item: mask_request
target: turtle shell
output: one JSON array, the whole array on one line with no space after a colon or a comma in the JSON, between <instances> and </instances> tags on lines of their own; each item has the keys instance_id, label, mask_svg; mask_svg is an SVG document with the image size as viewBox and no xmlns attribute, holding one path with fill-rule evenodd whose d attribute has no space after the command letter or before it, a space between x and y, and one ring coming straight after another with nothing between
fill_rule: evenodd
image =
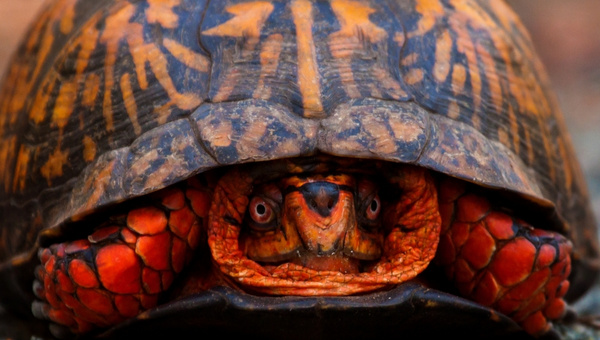
<instances>
[{"instance_id":1,"label":"turtle shell","mask_svg":"<svg viewBox=\"0 0 600 340\"><path fill-rule=\"evenodd\" d=\"M487 187L492 194L509 196L535 215L541 227L564 232L575 244L571 297L577 297L589 287L596 272L592 264L598 257L595 218L591 212L586 185L559 109L549 89L546 74L519 19L502 0L315 1L104 0L58 0L51 2L35 22L7 72L0 96L0 260L3 286L16 279L8 273L24 265L39 245L71 234L78 221L109 206L144 195L206 171L228 165L321 154L375 159L417 165Z\"/></svg>"}]
</instances>

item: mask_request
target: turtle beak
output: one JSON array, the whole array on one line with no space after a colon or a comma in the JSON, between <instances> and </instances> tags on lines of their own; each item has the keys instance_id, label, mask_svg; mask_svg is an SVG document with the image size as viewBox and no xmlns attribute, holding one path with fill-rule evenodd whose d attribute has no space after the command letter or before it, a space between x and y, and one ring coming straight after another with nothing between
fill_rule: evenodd
<instances>
[{"instance_id":1,"label":"turtle beak","mask_svg":"<svg viewBox=\"0 0 600 340\"><path fill-rule=\"evenodd\" d=\"M341 190L337 184L323 181L307 183L298 188L298 191L289 194L286 200L287 217L292 220L287 221L295 226L306 248L309 252L319 256L334 254L343 245L343 241L347 231L355 226L354 205L352 192Z\"/></svg>"},{"instance_id":2,"label":"turtle beak","mask_svg":"<svg viewBox=\"0 0 600 340\"><path fill-rule=\"evenodd\" d=\"M301 192L310 209L317 213L321 216L325 218L331 215L331 214L336 207L339 200L340 193L338 184L326 182L315 182L311 183L307 183L300 188L300 192Z\"/></svg>"}]
</instances>

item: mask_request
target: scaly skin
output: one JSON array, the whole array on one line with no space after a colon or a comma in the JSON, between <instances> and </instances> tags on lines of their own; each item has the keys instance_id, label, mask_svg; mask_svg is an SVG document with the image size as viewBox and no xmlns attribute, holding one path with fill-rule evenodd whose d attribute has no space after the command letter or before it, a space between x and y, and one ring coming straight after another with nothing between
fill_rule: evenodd
<instances>
[{"instance_id":1,"label":"scaly skin","mask_svg":"<svg viewBox=\"0 0 600 340\"><path fill-rule=\"evenodd\" d=\"M447 275L455 284L461 295L506 314L518 323L530 334L537 336L542 335L550 329L552 320L559 319L564 315L566 303L563 298L569 287L569 283L571 243L561 235L553 232L534 228L523 221L513 217L494 206L483 196L470 193L463 182L452 180L442 181L439 187L440 210L443 222L443 229L436 262L444 267Z\"/></svg>"},{"instance_id":2,"label":"scaly skin","mask_svg":"<svg viewBox=\"0 0 600 340\"><path fill-rule=\"evenodd\" d=\"M36 315L47 318L60 325L67 327L74 333L83 333L117 324L145 310L156 306L159 295L170 287L176 275L181 272L191 257L203 234L202 219L206 217L209 195L190 186L185 189L175 187L166 189L151 196L150 202L133 208L125 214L113 216L87 238L53 245L39 250L41 263L36 272L37 280L34 285L34 293L45 302L34 302L33 310Z\"/></svg>"},{"instance_id":3,"label":"scaly skin","mask_svg":"<svg viewBox=\"0 0 600 340\"><path fill-rule=\"evenodd\" d=\"M227 284L246 291L278 295L347 295L368 292L398 284L414 278L433 261L442 267L463 296L509 315L529 333L536 336L545 333L551 326L551 321L564 315L565 303L562 298L569 286L571 244L564 237L552 232L535 229L495 207L484 197L469 191L465 183L457 180L443 180L437 183L426 169L409 166L399 166L385 175L386 184L381 189L370 177L357 174L325 173L286 177L266 183L259 182L248 173L236 168L223 175L216 184L211 196L192 180L187 187L167 189L154 195L149 204L134 207L124 216L113 217L86 239L57 244L41 250L36 295L46 302L36 304L37 313L78 333L113 325L155 306L159 295L168 289L174 277L183 269L196 246L204 220L214 268L202 271L206 276L189 279L182 287L188 293L217 284ZM380 196L379 192L390 188L394 195Z\"/></svg>"}]
</instances>

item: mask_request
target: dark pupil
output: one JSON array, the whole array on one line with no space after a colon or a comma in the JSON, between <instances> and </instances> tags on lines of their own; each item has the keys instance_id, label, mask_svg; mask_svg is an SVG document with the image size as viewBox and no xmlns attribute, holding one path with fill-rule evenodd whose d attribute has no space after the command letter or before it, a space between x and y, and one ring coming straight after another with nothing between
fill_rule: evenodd
<instances>
[{"instance_id":1,"label":"dark pupil","mask_svg":"<svg viewBox=\"0 0 600 340\"><path fill-rule=\"evenodd\" d=\"M376 211L378 207L378 204L376 200L373 200L370 205L371 212L372 211Z\"/></svg>"},{"instance_id":2,"label":"dark pupil","mask_svg":"<svg viewBox=\"0 0 600 340\"><path fill-rule=\"evenodd\" d=\"M256 213L259 215L264 215L266 212L266 207L262 204L258 204L256 207Z\"/></svg>"}]
</instances>

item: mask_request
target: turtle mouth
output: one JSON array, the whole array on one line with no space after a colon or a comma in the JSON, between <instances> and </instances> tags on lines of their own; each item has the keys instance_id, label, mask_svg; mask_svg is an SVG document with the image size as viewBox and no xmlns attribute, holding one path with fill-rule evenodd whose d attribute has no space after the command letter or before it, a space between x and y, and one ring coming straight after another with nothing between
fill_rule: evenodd
<instances>
[{"instance_id":1,"label":"turtle mouth","mask_svg":"<svg viewBox=\"0 0 600 340\"><path fill-rule=\"evenodd\" d=\"M345 274L356 274L365 271L361 270L360 261L351 257L343 256L321 256L310 254L298 259L298 261L292 261L292 262L317 271L336 271Z\"/></svg>"},{"instance_id":2,"label":"turtle mouth","mask_svg":"<svg viewBox=\"0 0 600 340\"><path fill-rule=\"evenodd\" d=\"M371 271L374 265L381 257L370 258L360 257L351 251L347 253L343 251L329 254L316 254L303 248L300 248L293 252L274 257L261 259L257 258L252 259L264 267L267 271L272 272L278 267L287 263L291 263L297 265L317 271L330 271L339 272L345 274L357 274Z\"/></svg>"}]
</instances>

